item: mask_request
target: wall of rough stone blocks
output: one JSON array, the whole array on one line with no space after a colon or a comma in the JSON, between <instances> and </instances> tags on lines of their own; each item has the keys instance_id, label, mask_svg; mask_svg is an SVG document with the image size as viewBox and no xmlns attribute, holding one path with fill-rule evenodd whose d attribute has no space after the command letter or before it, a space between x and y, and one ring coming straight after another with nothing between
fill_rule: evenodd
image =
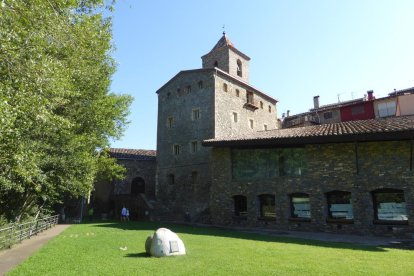
<instances>
[{"instance_id":1,"label":"wall of rough stone blocks","mask_svg":"<svg viewBox=\"0 0 414 276\"><path fill-rule=\"evenodd\" d=\"M226 72L229 72L229 52L228 47L221 47L221 48L215 50L215 51L211 52L206 55L202 57L202 68L214 68L215 66L215 62L219 63L218 64L218 68Z\"/></svg>"},{"instance_id":2,"label":"wall of rough stone blocks","mask_svg":"<svg viewBox=\"0 0 414 276\"><path fill-rule=\"evenodd\" d=\"M255 103L259 109L253 109L245 105L247 101L246 91L252 91L246 86L222 75L217 75L215 85L215 137L230 137L264 130L264 125L267 125L268 130L277 128L277 113L276 106L266 99L255 92L254 99ZM233 117L233 113L237 113L237 122L234 122ZM253 120L253 129L250 129L249 120ZM223 85L227 83L227 92L224 91ZM260 102L263 102L263 108L261 108ZM237 89L239 92L239 96L237 96ZM271 109L269 113L269 105Z\"/></svg>"},{"instance_id":3,"label":"wall of rough stone blocks","mask_svg":"<svg viewBox=\"0 0 414 276\"><path fill-rule=\"evenodd\" d=\"M257 181L232 181L231 148L214 148L213 153L213 171L210 209L213 223L224 225L237 225L265 227L281 230L319 231L338 233L388 235L411 237L414 233L414 174L410 167L410 141L394 141L390 142L374 142L334 144L309 145L305 147L307 163L307 172L301 176L285 176ZM383 225L374 223L374 211L371 192L383 188L403 189L408 213L408 225ZM351 192L354 217L353 223L336 223L327 222L327 211L326 193L335 190ZM311 222L296 220L290 218L291 211L289 194L298 192L305 193L310 195L311 217ZM259 202L257 197L261 194L275 194L276 208L276 221L259 220ZM236 195L243 195L247 197L248 215L244 221L234 217L234 203L232 197Z\"/></svg>"}]
</instances>

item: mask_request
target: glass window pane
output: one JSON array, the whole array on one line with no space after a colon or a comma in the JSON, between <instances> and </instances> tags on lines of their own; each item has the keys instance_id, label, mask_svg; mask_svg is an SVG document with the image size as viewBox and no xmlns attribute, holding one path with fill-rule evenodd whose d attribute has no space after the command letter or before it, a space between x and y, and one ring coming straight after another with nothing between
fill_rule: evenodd
<instances>
[{"instance_id":1,"label":"glass window pane","mask_svg":"<svg viewBox=\"0 0 414 276\"><path fill-rule=\"evenodd\" d=\"M310 203L309 196L308 196L302 195L304 196L293 196L291 197L292 209L292 217L297 218L310 218Z\"/></svg>"}]
</instances>

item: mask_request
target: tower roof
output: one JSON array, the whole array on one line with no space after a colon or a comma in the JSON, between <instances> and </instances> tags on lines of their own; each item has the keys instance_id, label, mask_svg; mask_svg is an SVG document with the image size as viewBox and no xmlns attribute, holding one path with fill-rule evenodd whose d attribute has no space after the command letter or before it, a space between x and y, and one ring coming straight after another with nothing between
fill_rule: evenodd
<instances>
[{"instance_id":1,"label":"tower roof","mask_svg":"<svg viewBox=\"0 0 414 276\"><path fill-rule=\"evenodd\" d=\"M247 60L250 60L250 57L249 57L237 49L236 49L234 45L227 36L225 32L223 32L223 35L216 44L210 52L203 56L203 57L208 55L213 52L223 47L227 47L231 49L238 54Z\"/></svg>"}]
</instances>

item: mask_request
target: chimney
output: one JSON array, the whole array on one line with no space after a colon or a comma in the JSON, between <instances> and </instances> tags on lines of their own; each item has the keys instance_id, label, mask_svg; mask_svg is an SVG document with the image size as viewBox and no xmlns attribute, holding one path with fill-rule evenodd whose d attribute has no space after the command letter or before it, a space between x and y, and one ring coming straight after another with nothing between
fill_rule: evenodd
<instances>
[{"instance_id":1,"label":"chimney","mask_svg":"<svg viewBox=\"0 0 414 276\"><path fill-rule=\"evenodd\" d=\"M373 90L369 90L368 92L367 90L368 97L368 101L370 101L374 99L373 94Z\"/></svg>"},{"instance_id":2,"label":"chimney","mask_svg":"<svg viewBox=\"0 0 414 276\"><path fill-rule=\"evenodd\" d=\"M287 110L286 115L286 117L289 117L290 114L290 110Z\"/></svg>"},{"instance_id":3,"label":"chimney","mask_svg":"<svg viewBox=\"0 0 414 276\"><path fill-rule=\"evenodd\" d=\"M314 96L314 100L313 98L314 104L314 109L318 109L319 107L319 94L318 96Z\"/></svg>"}]
</instances>

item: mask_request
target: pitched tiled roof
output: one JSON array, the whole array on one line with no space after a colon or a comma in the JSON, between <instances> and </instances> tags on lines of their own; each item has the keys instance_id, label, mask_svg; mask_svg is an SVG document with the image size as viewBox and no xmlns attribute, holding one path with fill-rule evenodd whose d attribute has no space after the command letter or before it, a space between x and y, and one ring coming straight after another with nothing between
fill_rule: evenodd
<instances>
[{"instance_id":1,"label":"pitched tiled roof","mask_svg":"<svg viewBox=\"0 0 414 276\"><path fill-rule=\"evenodd\" d=\"M410 139L414 139L414 116L397 117L344 122L286 129L278 129L274 130L257 132L235 137L211 139L203 141L204 146L230 147L235 146L257 146L307 144L314 143L328 143L341 142L364 141L399 140Z\"/></svg>"},{"instance_id":2,"label":"pitched tiled roof","mask_svg":"<svg viewBox=\"0 0 414 276\"><path fill-rule=\"evenodd\" d=\"M117 148L110 148L109 151L110 156L114 158L121 159L147 160L150 161L156 159L156 151L154 150L133 149Z\"/></svg>"},{"instance_id":3,"label":"pitched tiled roof","mask_svg":"<svg viewBox=\"0 0 414 276\"><path fill-rule=\"evenodd\" d=\"M224 47L228 47L247 60L250 60L250 57L249 57L237 49L234 45L229 39L224 32L223 35L213 48L209 53L203 56L203 57L211 53L220 48Z\"/></svg>"}]
</instances>

